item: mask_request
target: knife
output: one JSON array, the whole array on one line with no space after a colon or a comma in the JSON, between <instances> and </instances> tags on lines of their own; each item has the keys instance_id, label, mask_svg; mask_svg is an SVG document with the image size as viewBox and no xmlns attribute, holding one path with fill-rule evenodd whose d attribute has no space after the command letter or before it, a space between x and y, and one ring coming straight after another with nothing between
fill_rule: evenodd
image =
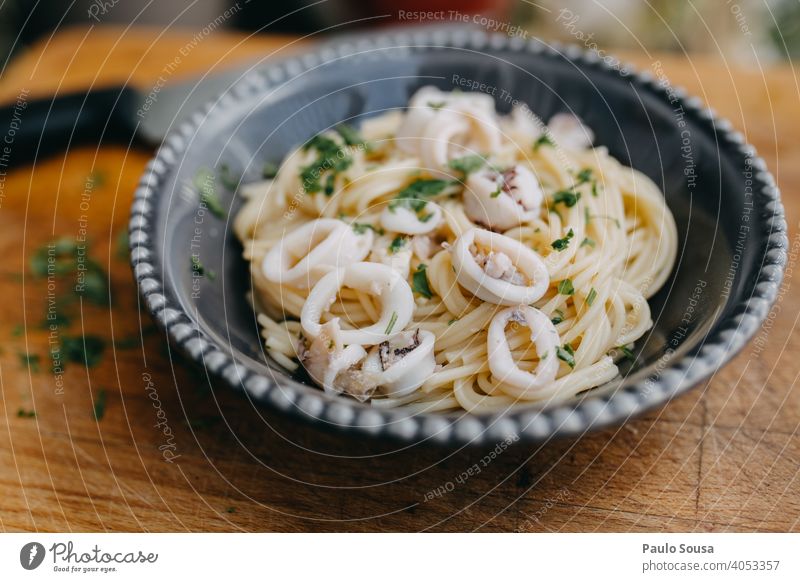
<instances>
[{"instance_id":1,"label":"knife","mask_svg":"<svg viewBox=\"0 0 800 582\"><path fill-rule=\"evenodd\" d=\"M153 148L158 146L175 121L223 93L250 70L274 65L275 59L268 61L237 67L188 81L172 83L151 91L143 91L130 86L114 87L60 95L50 98L27 100L22 97L0 108L0 134L6 129L4 143L0 144L0 152L4 148L6 167L19 166L75 146L101 143Z\"/></svg>"},{"instance_id":2,"label":"knife","mask_svg":"<svg viewBox=\"0 0 800 582\"><path fill-rule=\"evenodd\" d=\"M0 143L0 165L7 168L26 164L75 146L86 145L115 144L133 147L156 148L176 122L225 92L250 71L272 67L282 60L293 58L296 53L285 57L262 60L181 82L169 83L160 88L144 91L131 86L119 86L61 95L50 98L30 100L19 99L15 102L0 107L0 134L7 127L5 143ZM477 26L448 23L437 23L386 27L377 32L349 32L327 39L321 46L379 37L401 30L461 29L476 30Z\"/></svg>"}]
</instances>

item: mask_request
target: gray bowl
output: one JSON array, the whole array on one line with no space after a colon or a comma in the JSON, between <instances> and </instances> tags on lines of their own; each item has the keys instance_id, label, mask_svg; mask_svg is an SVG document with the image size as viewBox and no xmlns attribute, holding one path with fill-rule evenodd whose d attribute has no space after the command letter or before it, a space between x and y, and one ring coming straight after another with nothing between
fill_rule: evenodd
<instances>
[{"instance_id":1,"label":"gray bowl","mask_svg":"<svg viewBox=\"0 0 800 582\"><path fill-rule=\"evenodd\" d=\"M571 437L624 421L659 406L706 379L745 345L765 318L781 283L787 247L786 226L778 190L763 161L729 124L663 80L578 49L463 30L441 30L366 36L355 42L335 44L248 75L217 100L176 127L150 162L135 194L130 225L133 270L145 305L179 350L223 383L270 407L323 425L372 437L462 445L511 439L537 443L555 437ZM595 131L597 144L605 145L616 158L650 176L662 188L678 225L680 244L677 264L670 280L650 302L655 326L637 345L637 365L623 370L622 379L555 408L514 410L500 415L418 414L379 410L346 398L331 397L289 375L264 354L254 313L244 298L250 287L250 276L230 224L242 201L221 189L227 218L219 219L199 209L197 194L189 185L199 168L226 165L246 181L258 179L264 161L277 162L294 146L344 120L357 124L361 118L404 105L416 88L430 83L451 91L462 79L484 83L483 91L493 92L500 111L509 111L513 100L522 101L545 120L559 111L574 111ZM189 260L195 252L206 269L216 272L215 279L192 277Z\"/></svg>"}]
</instances>

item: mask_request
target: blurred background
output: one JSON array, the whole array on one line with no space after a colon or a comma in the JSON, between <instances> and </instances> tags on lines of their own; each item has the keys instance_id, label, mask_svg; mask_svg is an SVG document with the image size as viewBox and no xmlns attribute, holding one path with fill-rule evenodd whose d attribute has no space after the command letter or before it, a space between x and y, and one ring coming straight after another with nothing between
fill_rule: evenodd
<instances>
[{"instance_id":1,"label":"blurred background","mask_svg":"<svg viewBox=\"0 0 800 582\"><path fill-rule=\"evenodd\" d=\"M401 23L470 21L475 25L517 36L539 36L548 40L563 40L592 48L684 51L721 53L745 63L786 60L800 55L800 0L460 0L371 0L284 0L280 2L263 2L244 0L201 0L174 2L147 0L76 0L70 3L60 0L7 0L0 5L0 53L7 58L65 26L137 25L164 28L178 27L199 28L213 24L215 30L224 28L265 32L310 33L375 27Z\"/></svg>"}]
</instances>

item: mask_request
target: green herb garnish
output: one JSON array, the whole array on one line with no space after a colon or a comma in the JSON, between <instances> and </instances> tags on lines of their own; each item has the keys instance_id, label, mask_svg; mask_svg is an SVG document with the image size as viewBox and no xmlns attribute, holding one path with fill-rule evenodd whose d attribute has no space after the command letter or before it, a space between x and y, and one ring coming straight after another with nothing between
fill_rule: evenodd
<instances>
[{"instance_id":1,"label":"green herb garnish","mask_svg":"<svg viewBox=\"0 0 800 582\"><path fill-rule=\"evenodd\" d=\"M393 311L390 319L386 328L385 333L387 335L391 334L393 328L396 323L398 316L396 311Z\"/></svg>"},{"instance_id":2,"label":"green herb garnish","mask_svg":"<svg viewBox=\"0 0 800 582\"><path fill-rule=\"evenodd\" d=\"M18 408L16 415L19 418L35 418L36 416L36 412L32 410L26 410L22 408Z\"/></svg>"},{"instance_id":3,"label":"green herb garnish","mask_svg":"<svg viewBox=\"0 0 800 582\"><path fill-rule=\"evenodd\" d=\"M558 293L564 295L574 295L574 288L571 279L565 279L560 281L557 287Z\"/></svg>"},{"instance_id":4,"label":"green herb garnish","mask_svg":"<svg viewBox=\"0 0 800 582\"><path fill-rule=\"evenodd\" d=\"M262 170L262 174L263 178L268 179L272 179L277 175L279 170L279 166L272 162L268 161L263 163Z\"/></svg>"},{"instance_id":5,"label":"green herb garnish","mask_svg":"<svg viewBox=\"0 0 800 582\"><path fill-rule=\"evenodd\" d=\"M558 346L556 349L556 353L558 358L566 363L570 368L574 368L575 366L574 350L570 344L564 344L564 346Z\"/></svg>"},{"instance_id":6,"label":"green herb garnish","mask_svg":"<svg viewBox=\"0 0 800 582\"><path fill-rule=\"evenodd\" d=\"M100 421L104 416L106 407L107 397L107 391L104 389L100 389L95 400L94 405L94 417L96 421Z\"/></svg>"},{"instance_id":7,"label":"green herb garnish","mask_svg":"<svg viewBox=\"0 0 800 582\"><path fill-rule=\"evenodd\" d=\"M551 319L551 323L552 321L553 325L557 325L563 321L564 319L564 314L562 310L558 309L557 308L554 312L556 315L552 318Z\"/></svg>"},{"instance_id":8,"label":"green herb garnish","mask_svg":"<svg viewBox=\"0 0 800 582\"><path fill-rule=\"evenodd\" d=\"M100 171L92 171L87 177L87 185L89 189L92 189L100 187L104 185L106 181L106 176L104 172Z\"/></svg>"},{"instance_id":9,"label":"green herb garnish","mask_svg":"<svg viewBox=\"0 0 800 582\"><path fill-rule=\"evenodd\" d=\"M40 370L40 356L37 354L33 354L21 352L17 355L19 355L19 359L22 366L28 368L32 372L37 374Z\"/></svg>"},{"instance_id":10,"label":"green herb garnish","mask_svg":"<svg viewBox=\"0 0 800 582\"><path fill-rule=\"evenodd\" d=\"M587 237L585 238L584 238L580 245L580 247L587 246L594 248L596 245L595 241L592 239Z\"/></svg>"},{"instance_id":11,"label":"green herb garnish","mask_svg":"<svg viewBox=\"0 0 800 582\"><path fill-rule=\"evenodd\" d=\"M374 225L367 223L357 223L355 222L350 225L355 233L360 235L365 233L369 229L375 232L376 234L381 235L385 234L384 228L379 227L375 227Z\"/></svg>"},{"instance_id":12,"label":"green herb garnish","mask_svg":"<svg viewBox=\"0 0 800 582\"><path fill-rule=\"evenodd\" d=\"M302 148L307 151L312 148L316 149L318 155L316 160L301 169L300 177L304 190L308 193L314 193L324 190L320 179L324 173L331 172L333 176L346 170L352 163L352 156L346 151L345 146L340 146L336 141L325 135L319 134L310 139ZM326 191L332 188L333 181L329 178L326 184Z\"/></svg>"},{"instance_id":13,"label":"green herb garnish","mask_svg":"<svg viewBox=\"0 0 800 582\"><path fill-rule=\"evenodd\" d=\"M590 168L585 168L581 170L576 174L577 186L588 182L592 180L593 174L593 170Z\"/></svg>"},{"instance_id":14,"label":"green herb garnish","mask_svg":"<svg viewBox=\"0 0 800 582\"><path fill-rule=\"evenodd\" d=\"M199 193L201 203L216 217L222 219L226 217L226 212L218 196L215 181L214 173L209 168L203 167L198 170L194 178L194 185Z\"/></svg>"},{"instance_id":15,"label":"green herb garnish","mask_svg":"<svg viewBox=\"0 0 800 582\"><path fill-rule=\"evenodd\" d=\"M349 125L345 124L341 124L335 127L336 132L341 136L345 143L350 146L366 146L367 142L363 138L356 129Z\"/></svg>"},{"instance_id":16,"label":"green herb garnish","mask_svg":"<svg viewBox=\"0 0 800 582\"><path fill-rule=\"evenodd\" d=\"M235 192L241 181L241 176L235 177L232 173L229 166L225 163L221 163L219 171L219 178L224 187L233 192Z\"/></svg>"},{"instance_id":17,"label":"green herb garnish","mask_svg":"<svg viewBox=\"0 0 800 582\"><path fill-rule=\"evenodd\" d=\"M553 147L554 143L547 133L543 133L540 137L536 139L533 145L533 151L537 151L540 147L544 146L548 146Z\"/></svg>"},{"instance_id":18,"label":"green herb garnish","mask_svg":"<svg viewBox=\"0 0 800 582\"><path fill-rule=\"evenodd\" d=\"M485 158L477 154L475 155L469 155L451 160L447 163L449 167L457 171L462 173L464 180L471 173L476 171L482 167L486 162Z\"/></svg>"},{"instance_id":19,"label":"green herb garnish","mask_svg":"<svg viewBox=\"0 0 800 582\"><path fill-rule=\"evenodd\" d=\"M400 250L401 248L405 246L406 240L403 236L399 235L393 239L388 248L390 254L394 254Z\"/></svg>"},{"instance_id":20,"label":"green herb garnish","mask_svg":"<svg viewBox=\"0 0 800 582\"><path fill-rule=\"evenodd\" d=\"M630 361L635 361L636 357L632 350L631 350L626 346L622 345L624 346L618 346L617 349L621 352L625 359L632 360Z\"/></svg>"},{"instance_id":21,"label":"green herb garnish","mask_svg":"<svg viewBox=\"0 0 800 582\"><path fill-rule=\"evenodd\" d=\"M430 299L433 296L428 283L426 272L427 268L425 264L420 264L414 274L412 280L413 285L412 286L413 290L426 298Z\"/></svg>"},{"instance_id":22,"label":"green herb garnish","mask_svg":"<svg viewBox=\"0 0 800 582\"><path fill-rule=\"evenodd\" d=\"M551 244L552 248L557 251L561 252L567 249L569 245L570 240L574 237L574 231L570 228L566 236L560 239L555 240Z\"/></svg>"},{"instance_id":23,"label":"green herb garnish","mask_svg":"<svg viewBox=\"0 0 800 582\"><path fill-rule=\"evenodd\" d=\"M130 250L129 233L127 229L123 229L118 233L116 240L116 257L120 260L129 260L130 254Z\"/></svg>"},{"instance_id":24,"label":"green herb garnish","mask_svg":"<svg viewBox=\"0 0 800 582\"><path fill-rule=\"evenodd\" d=\"M419 199L432 197L442 192L451 182L446 180L436 179L417 179L402 190L397 196L398 199Z\"/></svg>"},{"instance_id":25,"label":"green herb garnish","mask_svg":"<svg viewBox=\"0 0 800 582\"><path fill-rule=\"evenodd\" d=\"M440 109L446 105L446 101L442 101L438 102L429 102L427 103L428 107L429 107L435 110L439 110Z\"/></svg>"},{"instance_id":26,"label":"green herb garnish","mask_svg":"<svg viewBox=\"0 0 800 582\"><path fill-rule=\"evenodd\" d=\"M192 274L199 277L205 275L205 268L197 255L191 255L190 262Z\"/></svg>"},{"instance_id":27,"label":"green herb garnish","mask_svg":"<svg viewBox=\"0 0 800 582\"><path fill-rule=\"evenodd\" d=\"M568 207L573 207L577 203L581 196L580 192L576 192L569 190L561 190L553 194L553 204L563 203Z\"/></svg>"},{"instance_id":28,"label":"green herb garnish","mask_svg":"<svg viewBox=\"0 0 800 582\"><path fill-rule=\"evenodd\" d=\"M88 367L93 367L101 361L102 355L105 348L105 342L102 338L92 335L87 335L83 336L61 336L61 351L64 357L64 360L82 364Z\"/></svg>"},{"instance_id":29,"label":"green herb garnish","mask_svg":"<svg viewBox=\"0 0 800 582\"><path fill-rule=\"evenodd\" d=\"M335 191L335 174L331 173L326 178L324 189L324 194L327 196L331 196Z\"/></svg>"},{"instance_id":30,"label":"green herb garnish","mask_svg":"<svg viewBox=\"0 0 800 582\"><path fill-rule=\"evenodd\" d=\"M592 287L586 299L586 303L591 307L597 296L597 292L596 292L595 288Z\"/></svg>"}]
</instances>

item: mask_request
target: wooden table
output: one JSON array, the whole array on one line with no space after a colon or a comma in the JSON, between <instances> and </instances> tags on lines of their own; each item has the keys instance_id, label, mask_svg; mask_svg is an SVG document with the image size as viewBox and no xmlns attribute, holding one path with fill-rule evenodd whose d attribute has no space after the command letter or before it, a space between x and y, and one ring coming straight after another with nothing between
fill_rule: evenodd
<instances>
[{"instance_id":1,"label":"wooden table","mask_svg":"<svg viewBox=\"0 0 800 582\"><path fill-rule=\"evenodd\" d=\"M238 394L204 389L205 382L168 357L162 336L150 333L142 344L130 341L150 319L139 307L127 260L118 256L115 240L126 227L131 194L150 152L111 147L79 149L3 175L0 220L0 330L3 345L0 366L0 530L125 531L485 530L489 531L800 530L800 390L797 385L800 335L794 333L800 308L800 286L790 271L762 353L748 348L706 386L625 427L535 449L511 448L462 485L456 479L486 453L478 450L448 451L426 446L394 451L393 446L324 433L252 405ZM800 219L800 94L798 81L790 67L731 69L720 59L659 56L665 73L732 120L767 160L782 187L793 243L798 250L797 224ZM129 82L149 91L167 64L192 40L193 33L139 29L72 29L45 40L11 64L0 84L0 99L13 102L24 87L28 98L90 86ZM47 309L47 280L34 278L27 261L49 239L78 234L82 212L92 242L91 254L110 275L113 308L73 305L66 335L93 334L119 343L93 368L68 363L61 395L48 366L48 331L40 327ZM188 51L169 80L266 54L288 40L213 33ZM165 461L164 418L173 434L173 462ZM651 67L656 56L630 55L640 67ZM91 176L90 204L83 213L80 202ZM39 355L39 372L28 367L25 354ZM437 488L453 490L426 501Z\"/></svg>"}]
</instances>

